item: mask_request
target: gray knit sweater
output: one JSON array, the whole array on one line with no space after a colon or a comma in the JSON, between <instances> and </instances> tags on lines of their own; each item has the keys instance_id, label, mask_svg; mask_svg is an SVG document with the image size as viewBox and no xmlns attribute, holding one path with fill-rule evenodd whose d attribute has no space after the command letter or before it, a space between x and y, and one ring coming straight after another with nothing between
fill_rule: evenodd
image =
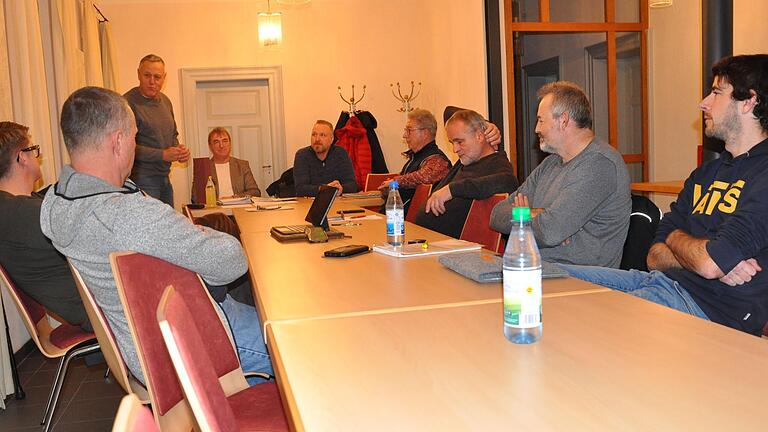
<instances>
[{"instance_id":1,"label":"gray knit sweater","mask_svg":"<svg viewBox=\"0 0 768 432\"><path fill-rule=\"evenodd\" d=\"M543 212L532 220L532 229L544 260L569 264L593 265L617 268L620 263L628 228L631 209L630 182L626 166L620 154L608 144L594 139L582 152L565 164L557 154L549 155L530 175L515 193L494 208L490 221L492 229L509 234L511 227L511 211L516 193L527 195L531 207L544 208Z\"/></svg>"},{"instance_id":2,"label":"gray knit sweater","mask_svg":"<svg viewBox=\"0 0 768 432\"><path fill-rule=\"evenodd\" d=\"M168 176L172 164L163 160L163 150L173 146L178 146L178 133L171 102L167 96L160 92L155 99L148 99L141 95L138 87L135 87L124 94L134 113L137 127L136 144L136 157L130 178L136 181L141 178L155 176Z\"/></svg>"},{"instance_id":3,"label":"gray knit sweater","mask_svg":"<svg viewBox=\"0 0 768 432\"><path fill-rule=\"evenodd\" d=\"M117 291L109 261L109 253L121 251L134 251L157 257L200 274L205 281L213 285L225 285L247 272L247 261L241 245L234 237L203 227L195 225L161 201L142 195L130 181L118 188L98 178L76 172L69 164L63 168L58 184L50 188L41 206L40 223L43 233L52 240L54 247L71 260L102 309L113 332L120 350L130 371L144 383L143 376L124 312Z\"/></svg>"}]
</instances>

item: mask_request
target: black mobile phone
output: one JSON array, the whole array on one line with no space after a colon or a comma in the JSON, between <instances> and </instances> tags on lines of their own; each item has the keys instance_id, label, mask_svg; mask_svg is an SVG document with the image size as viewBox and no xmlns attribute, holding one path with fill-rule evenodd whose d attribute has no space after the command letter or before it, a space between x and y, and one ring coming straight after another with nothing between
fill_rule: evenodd
<instances>
[{"instance_id":1,"label":"black mobile phone","mask_svg":"<svg viewBox=\"0 0 768 432\"><path fill-rule=\"evenodd\" d=\"M368 252L370 251L370 247L365 245L347 245L344 246L328 250L324 252L324 257L349 257Z\"/></svg>"},{"instance_id":2,"label":"black mobile phone","mask_svg":"<svg viewBox=\"0 0 768 432\"><path fill-rule=\"evenodd\" d=\"M338 210L336 213L343 216L343 215L348 214L360 213L364 213L365 210L361 209L351 209L347 210Z\"/></svg>"}]
</instances>

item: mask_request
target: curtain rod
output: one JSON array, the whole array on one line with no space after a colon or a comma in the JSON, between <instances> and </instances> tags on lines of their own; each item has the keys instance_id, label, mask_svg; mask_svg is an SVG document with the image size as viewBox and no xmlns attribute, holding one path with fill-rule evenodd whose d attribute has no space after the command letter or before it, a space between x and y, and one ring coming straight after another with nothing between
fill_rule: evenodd
<instances>
[{"instance_id":1,"label":"curtain rod","mask_svg":"<svg viewBox=\"0 0 768 432\"><path fill-rule=\"evenodd\" d=\"M106 17L94 3L93 6L98 13L101 17L102 19L98 20L101 22L107 22L109 21Z\"/></svg>"}]
</instances>

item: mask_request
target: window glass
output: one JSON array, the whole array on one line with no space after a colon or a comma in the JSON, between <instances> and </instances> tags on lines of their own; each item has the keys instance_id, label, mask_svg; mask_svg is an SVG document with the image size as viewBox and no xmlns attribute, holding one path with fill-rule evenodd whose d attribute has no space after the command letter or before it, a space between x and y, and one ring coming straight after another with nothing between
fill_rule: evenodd
<instances>
[{"instance_id":1,"label":"window glass","mask_svg":"<svg viewBox=\"0 0 768 432\"><path fill-rule=\"evenodd\" d=\"M517 82L516 114L519 172L521 177L526 177L540 162L547 155L540 151L537 137L534 131L538 106L537 90L548 82L563 80L573 81L584 89L592 104L594 131L602 139L608 140L607 73L607 63L605 57L605 33L530 33L518 32L514 40L516 52L521 53L515 60L515 78Z\"/></svg>"},{"instance_id":2,"label":"window glass","mask_svg":"<svg viewBox=\"0 0 768 432\"><path fill-rule=\"evenodd\" d=\"M605 22L604 4L605 0L550 0L550 22Z\"/></svg>"}]
</instances>

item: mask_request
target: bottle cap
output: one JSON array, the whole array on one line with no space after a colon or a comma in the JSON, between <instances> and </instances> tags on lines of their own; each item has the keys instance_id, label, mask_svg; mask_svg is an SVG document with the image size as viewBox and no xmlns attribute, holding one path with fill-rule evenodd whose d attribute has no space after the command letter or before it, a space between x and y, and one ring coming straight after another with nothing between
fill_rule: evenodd
<instances>
[{"instance_id":1,"label":"bottle cap","mask_svg":"<svg viewBox=\"0 0 768 432\"><path fill-rule=\"evenodd\" d=\"M513 207L512 212L512 220L520 222L526 222L530 220L530 208L526 207Z\"/></svg>"},{"instance_id":2,"label":"bottle cap","mask_svg":"<svg viewBox=\"0 0 768 432\"><path fill-rule=\"evenodd\" d=\"M395 180L391 180L389 184L389 188L392 189L398 189L399 185L397 181Z\"/></svg>"}]
</instances>

